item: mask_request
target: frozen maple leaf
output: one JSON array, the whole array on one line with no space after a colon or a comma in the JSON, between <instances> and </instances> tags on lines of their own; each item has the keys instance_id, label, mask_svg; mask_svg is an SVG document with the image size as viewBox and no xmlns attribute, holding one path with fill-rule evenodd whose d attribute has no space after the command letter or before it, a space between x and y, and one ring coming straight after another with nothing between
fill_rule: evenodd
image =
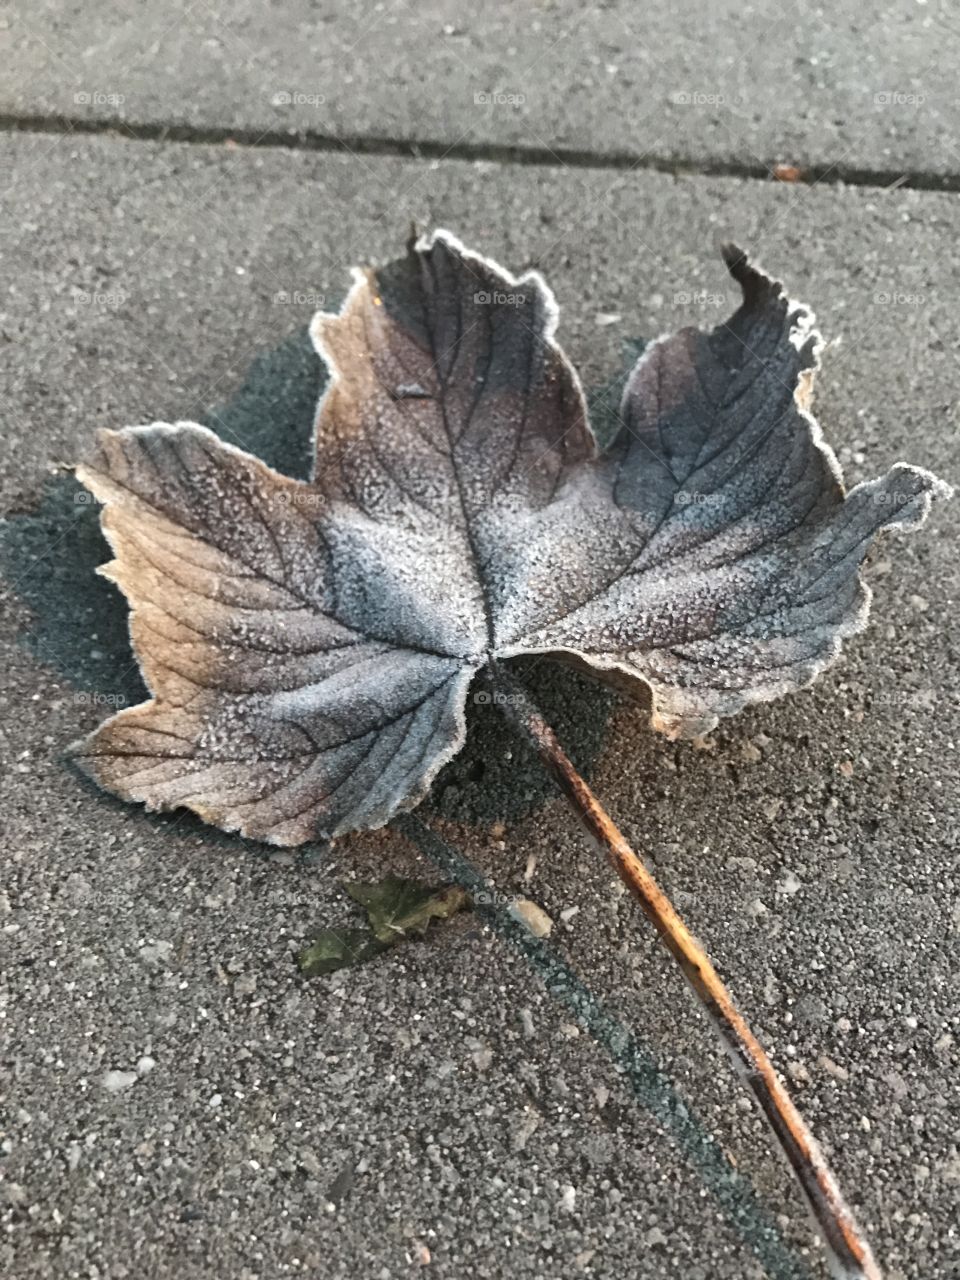
<instances>
[{"instance_id":1,"label":"frozen maple leaf","mask_svg":"<svg viewBox=\"0 0 960 1280\"><path fill-rule=\"evenodd\" d=\"M864 626L870 597L857 571L876 532L919 526L943 484L926 471L902 464L845 494L837 461L808 410L820 343L811 314L732 246L723 253L744 299L730 320L706 334L690 328L651 344L632 372L622 402L620 432L605 453L596 448L577 375L553 339L558 314L551 292L535 272L516 278L439 231L381 270L360 271L341 312L315 318L312 336L332 375L317 416L313 480L291 481L196 424L158 424L100 433L97 453L77 474L104 506L103 528L116 556L102 571L120 586L131 604L131 638L153 699L114 716L73 750L79 763L102 787L156 810L184 806L225 829L284 845L385 823L398 809L414 806L465 739L465 695L476 672L499 659L538 652L587 663L613 680L642 682L651 689L654 725L675 737L704 733L722 716L807 685L837 655L841 640Z\"/></svg>"},{"instance_id":2,"label":"frozen maple leaf","mask_svg":"<svg viewBox=\"0 0 960 1280\"><path fill-rule=\"evenodd\" d=\"M748 704L781 696L812 681L865 622L870 597L858 569L876 532L920 525L934 495L950 491L929 473L903 464L845 494L837 462L808 411L820 343L811 315L732 246L724 257L744 296L734 316L707 334L689 328L651 344L627 380L619 432L607 451L597 450L576 374L555 343L556 305L539 275L512 276L440 231L382 270L359 272L341 314L318 316L312 334L332 373L317 416L314 475L309 484L289 480L195 424L159 424L100 434L97 454L77 474L104 504L103 527L116 556L104 569L131 601L131 639L153 698L114 716L74 749L78 761L101 786L156 810L186 807L228 830L285 845L382 823L422 799L436 773L464 742L467 687L483 670L681 966L777 1136L817 1221L835 1275L880 1280L878 1266L821 1152L709 959L501 661L533 652L587 665L621 687L650 689L654 725L673 736L697 735ZM324 972L362 959L422 918L423 904L390 901L364 887L377 938L328 930L303 959L307 971Z\"/></svg>"}]
</instances>

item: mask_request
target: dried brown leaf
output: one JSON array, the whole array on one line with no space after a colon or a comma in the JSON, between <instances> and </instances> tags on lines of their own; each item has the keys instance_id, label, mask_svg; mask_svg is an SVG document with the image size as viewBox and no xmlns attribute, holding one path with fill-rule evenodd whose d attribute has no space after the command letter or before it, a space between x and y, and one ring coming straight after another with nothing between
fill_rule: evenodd
<instances>
[{"instance_id":1,"label":"dried brown leaf","mask_svg":"<svg viewBox=\"0 0 960 1280\"><path fill-rule=\"evenodd\" d=\"M439 231L381 270L360 271L340 315L318 315L311 332L333 375L316 420L316 470L309 484L289 480L195 424L161 424L100 433L97 453L77 474L104 505L103 527L116 557L104 569L131 602L131 638L153 698L112 718L74 749L78 761L103 787L155 810L188 806L210 823L282 845L379 824L418 801L464 740L464 705L470 680L489 661L538 652L589 665L616 684L643 682L652 691L652 723L672 736L696 737L748 704L780 696L811 682L866 620L869 594L857 571L876 532L922 524L934 494L949 492L931 473L903 464L845 494L837 461L808 410L820 345L811 314L731 246L724 255L744 299L730 320L706 334L690 328L652 344L637 363L623 397L621 431L607 452L596 449L577 375L554 341L557 312L551 292L535 272L517 279Z\"/></svg>"}]
</instances>

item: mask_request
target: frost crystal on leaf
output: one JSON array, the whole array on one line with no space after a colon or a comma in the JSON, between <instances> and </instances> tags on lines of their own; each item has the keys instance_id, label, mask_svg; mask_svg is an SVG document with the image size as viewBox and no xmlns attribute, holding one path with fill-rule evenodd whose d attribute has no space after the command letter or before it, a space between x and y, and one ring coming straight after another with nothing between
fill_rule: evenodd
<instances>
[{"instance_id":1,"label":"frost crystal on leaf","mask_svg":"<svg viewBox=\"0 0 960 1280\"><path fill-rule=\"evenodd\" d=\"M904 464L844 495L839 466L808 410L820 343L811 315L732 246L723 252L744 299L732 318L707 334L690 328L653 343L636 364L624 393L619 434L606 452L597 451L577 375L553 339L558 310L537 273L516 278L440 230L382 269L359 272L340 315L318 315L311 333L333 376L316 416L314 479L292 482L194 423L158 424L99 434L96 454L77 474L104 506L102 526L116 556L103 570L131 602L131 639L153 699L112 717L73 750L78 763L103 787L155 810L186 806L213 824L282 845L379 825L422 799L437 771L464 743L464 702L472 676L490 660L540 652L588 664L616 683L643 682L652 692L654 726L673 736L695 736L748 704L777 697L810 683L865 621L870 597L857 572L875 533L922 524L934 495L950 491L930 473Z\"/></svg>"}]
</instances>

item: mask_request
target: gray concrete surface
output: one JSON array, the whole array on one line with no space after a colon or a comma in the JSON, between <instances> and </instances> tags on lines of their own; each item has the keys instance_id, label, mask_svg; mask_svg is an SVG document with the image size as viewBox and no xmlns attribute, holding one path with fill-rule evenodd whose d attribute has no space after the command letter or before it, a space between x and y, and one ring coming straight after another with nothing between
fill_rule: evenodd
<instances>
[{"instance_id":1,"label":"gray concrete surface","mask_svg":"<svg viewBox=\"0 0 960 1280\"><path fill-rule=\"evenodd\" d=\"M709 324L735 303L715 243L733 234L816 308L830 342L817 404L852 481L905 457L957 480L958 203L949 195L446 162L437 164L272 150L10 135L0 138L0 164L9 175L2 241L2 624L3 970L3 1272L22 1280L57 1277L436 1277L823 1277L817 1248L766 1133L667 959L518 744L482 712L422 816L445 849L392 828L291 857L218 835L189 817L152 818L89 790L61 761L62 746L139 692L118 597L91 572L104 553L93 513L58 466L82 453L95 426L194 416L294 473L301 470L320 373L302 334L317 296L341 297L351 263L397 253L411 219L448 226L513 268L541 265L562 303L561 339L593 388L615 375L632 341L692 320ZM871 563L875 622L814 690L725 724L705 751L654 738L640 713L603 701L541 663L528 676L605 798L713 953L830 1153L892 1280L956 1276L960 1268L958 1119L957 678L955 632L957 504L938 508L923 534L882 545ZM488 876L502 894L529 894L557 921L544 949L518 944L504 911L472 917L359 970L303 984L292 957L311 927L353 917L338 880L391 870L420 875Z\"/></svg>"},{"instance_id":2,"label":"gray concrete surface","mask_svg":"<svg viewBox=\"0 0 960 1280\"><path fill-rule=\"evenodd\" d=\"M895 179L901 171L938 176L956 174L960 163L956 69L960 54L960 16L949 0L895 0L869 6L850 0L827 5L804 0L703 3L699 0L614 0L592 5L568 0L498 1L471 8L456 0L262 4L101 0L93 6L59 0L13 0L0 32L5 69L0 108L7 113L249 130L252 135L301 131L351 140L382 138L464 147L515 146L546 155L555 150L758 168L778 162L810 165L833 173L875 169Z\"/></svg>"}]
</instances>

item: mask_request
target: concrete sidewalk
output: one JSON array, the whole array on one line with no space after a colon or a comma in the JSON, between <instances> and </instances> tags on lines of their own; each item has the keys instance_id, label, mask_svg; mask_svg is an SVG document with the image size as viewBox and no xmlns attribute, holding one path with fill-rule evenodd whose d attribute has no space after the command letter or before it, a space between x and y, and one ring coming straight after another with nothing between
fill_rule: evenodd
<instances>
[{"instance_id":1,"label":"concrete sidewalk","mask_svg":"<svg viewBox=\"0 0 960 1280\"><path fill-rule=\"evenodd\" d=\"M874 169L894 180L901 171L947 181L960 170L960 120L955 71L960 55L960 17L948 0L896 0L866 9L855 0L822 6L806 0L702 3L698 0L655 0L642 6L622 0L586 5L564 0L519 5L510 0L492 0L474 13L457 0L316 3L294 0L278 9L248 1L228 6L192 0L159 5L101 0L93 6L13 1L0 46L8 63L0 109L11 115L245 130L252 134L309 134L346 139L355 149L377 138L451 148L518 148L540 154L618 155L625 160L663 160L756 169L782 161L839 174Z\"/></svg>"},{"instance_id":2,"label":"concrete sidewalk","mask_svg":"<svg viewBox=\"0 0 960 1280\"><path fill-rule=\"evenodd\" d=\"M303 472L321 370L303 335L312 310L339 303L353 263L396 255L411 221L448 227L513 269L539 265L561 301L560 339L592 388L609 383L641 340L686 323L714 324L736 304L715 247L733 236L815 308L828 340L817 412L853 483L903 457L957 480L958 204L955 194L585 169L22 132L0 135L4 197L0 318L4 449L0 460L3 701L0 723L6 864L1 902L5 1011L2 1271L15 1277L367 1278L554 1277L822 1278L824 1270L789 1176L672 966L530 760L489 713L477 712L466 753L445 772L420 817L445 843L393 828L291 856L220 835L188 816L150 817L87 789L61 760L65 744L141 694L120 599L92 570L105 555L93 511L58 465L82 455L96 426L194 417L295 475ZM541 665L529 677L560 732L718 962L833 1161L892 1280L928 1280L960 1274L957 841L960 686L951 635L957 587L957 503L939 506L922 534L882 544L872 560L873 624L813 690L725 723L706 752L653 737L642 716ZM83 43L82 67L120 67L134 38L142 59L123 81L137 119L265 125L231 61L217 81L206 5L123 29L102 4L82 19L59 5L42 39L59 56ZM339 881L390 870L426 879L488 877L502 894L533 897L556 922L543 947L519 939L505 910L469 916L359 969L304 984L292 959L311 927L355 918ZM348 60L330 55L350 129L416 137L424 61L438 56L385 6L373 23L395 63L369 62L352 88ZM597 99L595 121L566 109L546 59L535 128L591 148L628 136L619 97ZM950 115L922 112L897 144L873 124L856 163L924 170ZM308 40L246 26L258 56L255 84L349 38L346 19L316 25ZM916 84L944 48L933 5L897 9L862 45L909 57L906 30L917 32ZM8 110L66 113L29 53L21 20L10 22L22 89ZM771 108L758 112L757 150L779 155L775 114L803 85L756 62ZM807 57L825 20L803 5L804 19L775 50L786 68ZM699 11L681 6L658 22L664 56L682 57ZM844 138L800 126L791 158L835 156ZM506 38L495 5L473 32L491 67ZM721 58L731 35L718 9L716 39L699 32L700 55ZM187 31L196 57L173 61L169 43ZM620 9L584 11L599 33ZM510 141L490 114L485 141ZM538 21L562 24L564 7L549 6ZM708 129L702 149L724 154Z\"/></svg>"}]
</instances>

